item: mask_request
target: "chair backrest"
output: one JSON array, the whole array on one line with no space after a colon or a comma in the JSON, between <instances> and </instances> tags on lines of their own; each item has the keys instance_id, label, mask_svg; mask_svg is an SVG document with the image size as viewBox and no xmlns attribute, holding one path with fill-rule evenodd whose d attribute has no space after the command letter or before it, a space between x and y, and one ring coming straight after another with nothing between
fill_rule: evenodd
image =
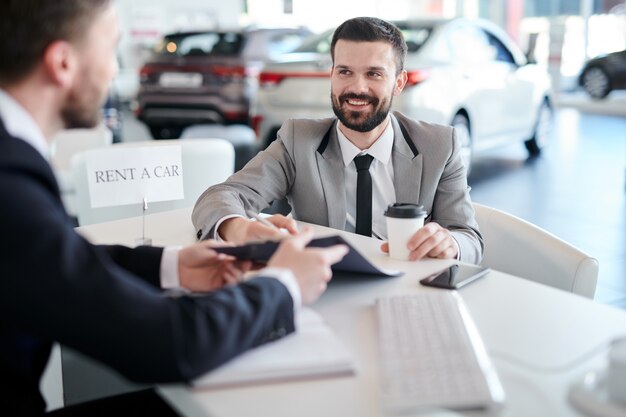
<instances>
[{"instance_id":1,"label":"chair backrest","mask_svg":"<svg viewBox=\"0 0 626 417\"><path fill-rule=\"evenodd\" d=\"M51 163L54 168L60 170L70 170L71 166L71 158L78 153L86 150L104 147L111 145L113 140L111 131L103 125L99 125L98 127L90 129L74 129L62 130L53 137L51 142L50 153Z\"/></svg>"},{"instance_id":2,"label":"chair backrest","mask_svg":"<svg viewBox=\"0 0 626 417\"><path fill-rule=\"evenodd\" d=\"M73 156L80 152L92 149L107 147L113 143L113 139L111 131L105 126L101 124L98 127L90 129L73 129L63 130L56 134L52 139L50 149L50 162L52 166L60 188L63 201L67 211L72 215L76 215L76 192L71 173L71 160Z\"/></svg>"},{"instance_id":3,"label":"chair backrest","mask_svg":"<svg viewBox=\"0 0 626 417\"><path fill-rule=\"evenodd\" d=\"M484 257L482 265L504 272L587 297L593 298L596 288L599 264L597 260L548 232L520 218L493 208L474 203L476 217L485 245Z\"/></svg>"},{"instance_id":4,"label":"chair backrest","mask_svg":"<svg viewBox=\"0 0 626 417\"><path fill-rule=\"evenodd\" d=\"M254 143L256 139L256 135L253 129L245 125L231 125L209 124L200 124L198 125L192 125L184 129L181 135L181 139L214 138L222 138L232 143L234 146L243 145Z\"/></svg>"},{"instance_id":5,"label":"chair backrest","mask_svg":"<svg viewBox=\"0 0 626 417\"><path fill-rule=\"evenodd\" d=\"M232 144L222 139L197 140L167 140L114 144L112 148L136 148L150 146L181 146L183 173L184 199L180 200L149 203L147 214L193 206L198 198L209 186L222 182L233 173L234 161L234 152ZM142 215L142 203L120 206L91 208L86 170L85 153L79 153L72 159L72 175L76 188L76 209L79 226L118 219Z\"/></svg>"},{"instance_id":6,"label":"chair backrest","mask_svg":"<svg viewBox=\"0 0 626 417\"><path fill-rule=\"evenodd\" d=\"M244 167L259 151L259 144L256 140L256 135L254 131L250 126L242 125L198 124L200 125L192 125L184 129L181 135L181 139L216 138L222 138L232 143L235 149L235 172Z\"/></svg>"}]
</instances>

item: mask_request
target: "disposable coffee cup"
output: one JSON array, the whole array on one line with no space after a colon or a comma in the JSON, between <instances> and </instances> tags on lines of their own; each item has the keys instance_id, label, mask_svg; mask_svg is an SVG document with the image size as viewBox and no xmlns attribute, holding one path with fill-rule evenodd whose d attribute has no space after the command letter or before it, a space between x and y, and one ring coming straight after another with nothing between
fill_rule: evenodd
<instances>
[{"instance_id":1,"label":"disposable coffee cup","mask_svg":"<svg viewBox=\"0 0 626 417\"><path fill-rule=\"evenodd\" d=\"M410 252L407 246L409 240L424 224L424 220L426 216L426 211L422 205L406 203L395 203L388 206L384 214L387 219L387 228L389 247L389 254L391 258L402 260L408 260Z\"/></svg>"}]
</instances>

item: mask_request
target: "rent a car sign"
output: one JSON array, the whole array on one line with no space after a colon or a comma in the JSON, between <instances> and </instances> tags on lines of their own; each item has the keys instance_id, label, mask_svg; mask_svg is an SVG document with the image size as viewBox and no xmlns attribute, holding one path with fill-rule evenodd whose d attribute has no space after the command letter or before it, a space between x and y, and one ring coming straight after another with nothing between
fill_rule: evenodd
<instances>
[{"instance_id":1,"label":"rent a car sign","mask_svg":"<svg viewBox=\"0 0 626 417\"><path fill-rule=\"evenodd\" d=\"M90 151L85 154L91 207L95 208L131 204L139 204L144 201L153 202L184 199L183 178L183 168L180 145L172 146L156 146L134 147Z\"/></svg>"}]
</instances>

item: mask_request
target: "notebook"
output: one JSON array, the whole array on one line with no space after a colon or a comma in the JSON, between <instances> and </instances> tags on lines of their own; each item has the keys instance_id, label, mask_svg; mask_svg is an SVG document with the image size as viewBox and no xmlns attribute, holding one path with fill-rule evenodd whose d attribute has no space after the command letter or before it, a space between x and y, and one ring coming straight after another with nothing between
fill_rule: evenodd
<instances>
[{"instance_id":1,"label":"notebook","mask_svg":"<svg viewBox=\"0 0 626 417\"><path fill-rule=\"evenodd\" d=\"M311 247L327 247L339 244L343 244L349 247L349 251L342 260L332 266L333 272L341 272L356 273L391 277L403 275L400 271L379 268L371 263L344 239L338 235L314 239L306 246ZM218 252L228 254L240 259L252 260L256 262L266 262L273 254L281 241L265 241L245 244L240 246L222 247L212 248Z\"/></svg>"},{"instance_id":2,"label":"notebook","mask_svg":"<svg viewBox=\"0 0 626 417\"><path fill-rule=\"evenodd\" d=\"M276 341L261 346L244 353L218 368L192 381L192 386L199 389L206 388L216 388L272 382L287 380L327 377L355 374L354 362L352 356L319 314L309 308L303 307L298 312L296 320L296 332Z\"/></svg>"}]
</instances>

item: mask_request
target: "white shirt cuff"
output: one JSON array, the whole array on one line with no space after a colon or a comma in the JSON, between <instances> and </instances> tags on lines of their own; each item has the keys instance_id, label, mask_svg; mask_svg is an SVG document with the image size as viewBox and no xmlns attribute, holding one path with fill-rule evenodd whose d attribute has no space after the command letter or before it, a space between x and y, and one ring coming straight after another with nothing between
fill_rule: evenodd
<instances>
[{"instance_id":1,"label":"white shirt cuff","mask_svg":"<svg viewBox=\"0 0 626 417\"><path fill-rule=\"evenodd\" d=\"M232 214L234 215L230 215L222 217L216 224L215 228L214 229L214 234L213 238L218 241L220 242L224 242L225 240L218 234L218 230L222 223L227 220L233 218L239 217L242 218L246 218L246 217L236 214Z\"/></svg>"},{"instance_id":2,"label":"white shirt cuff","mask_svg":"<svg viewBox=\"0 0 626 417\"><path fill-rule=\"evenodd\" d=\"M457 249L457 253L456 260L461 260L460 247L458 243L454 237L453 235L452 237Z\"/></svg>"},{"instance_id":3,"label":"white shirt cuff","mask_svg":"<svg viewBox=\"0 0 626 417\"><path fill-rule=\"evenodd\" d=\"M180 288L180 281L178 271L178 254L181 249L181 246L167 246L163 250L160 267L160 280L161 288L168 289Z\"/></svg>"},{"instance_id":4,"label":"white shirt cuff","mask_svg":"<svg viewBox=\"0 0 626 417\"><path fill-rule=\"evenodd\" d=\"M266 267L255 273L251 278L258 276L270 277L279 280L286 287L292 298L295 311L302 305L302 298L299 286L291 270L283 268L278 268Z\"/></svg>"}]
</instances>

